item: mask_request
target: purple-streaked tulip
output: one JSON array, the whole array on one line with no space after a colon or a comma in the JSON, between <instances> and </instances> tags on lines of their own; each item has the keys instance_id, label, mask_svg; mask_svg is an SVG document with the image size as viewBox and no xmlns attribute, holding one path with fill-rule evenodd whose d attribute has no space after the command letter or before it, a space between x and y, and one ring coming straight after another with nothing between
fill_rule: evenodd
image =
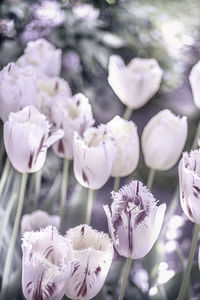
<instances>
[{"instance_id":1,"label":"purple-streaked tulip","mask_svg":"<svg viewBox=\"0 0 200 300\"><path fill-rule=\"evenodd\" d=\"M193 67L190 73L189 78L190 83L192 91L193 97L194 102L197 108L200 109L200 61L198 61Z\"/></svg>"},{"instance_id":2,"label":"purple-streaked tulip","mask_svg":"<svg viewBox=\"0 0 200 300\"><path fill-rule=\"evenodd\" d=\"M193 222L200 224L200 211L199 207L200 201L200 150L194 150L189 153L185 152L183 155L181 160L179 164L179 172L180 194L180 200L182 208L187 217Z\"/></svg>"},{"instance_id":3,"label":"purple-streaked tulip","mask_svg":"<svg viewBox=\"0 0 200 300\"><path fill-rule=\"evenodd\" d=\"M166 204L159 205L158 207L157 202L149 190L139 181L133 181L130 183L123 187L117 192L112 192L113 203L111 205L111 212L107 204L104 209L107 216L109 231L113 241L115 248L120 255L128 258L137 259L144 257L150 251L158 237L162 226L166 208Z\"/></svg>"},{"instance_id":4,"label":"purple-streaked tulip","mask_svg":"<svg viewBox=\"0 0 200 300\"><path fill-rule=\"evenodd\" d=\"M72 299L78 299L85 300L94 298L102 288L109 270L113 257L113 246L111 241L107 234L98 231L93 229L87 225L80 225L68 231L66 236L71 243L72 244L75 262L74 267L68 282L66 292L66 296Z\"/></svg>"},{"instance_id":5,"label":"purple-streaked tulip","mask_svg":"<svg viewBox=\"0 0 200 300\"><path fill-rule=\"evenodd\" d=\"M48 226L44 229L34 232L25 232L22 241L23 241L22 246L23 257L22 262L22 287L24 296L28 300L61 300L65 293L68 281L73 265L73 253L72 248L68 240L60 235L55 227Z\"/></svg>"},{"instance_id":6,"label":"purple-streaked tulip","mask_svg":"<svg viewBox=\"0 0 200 300\"><path fill-rule=\"evenodd\" d=\"M139 147L139 140L137 132L137 127L132 121L128 121L123 119L117 116L107 123L107 125L110 129L112 131L113 135L116 140L117 148L117 154L113 164L112 169L111 176L116 177L121 177L126 176L132 173L136 169L139 159L140 148Z\"/></svg>"},{"instance_id":7,"label":"purple-streaked tulip","mask_svg":"<svg viewBox=\"0 0 200 300\"><path fill-rule=\"evenodd\" d=\"M62 138L64 134L62 130L59 130L50 135L50 124L44 115L38 111L35 107L31 106L27 106L22 110L16 113L10 113L8 121L5 122L4 127L4 141L7 154L12 164L16 170L22 173L32 173L37 171L42 167L44 163L46 158L47 150L53 143Z\"/></svg>"},{"instance_id":8,"label":"purple-streaked tulip","mask_svg":"<svg viewBox=\"0 0 200 300\"><path fill-rule=\"evenodd\" d=\"M35 75L31 67L20 68L14 63L9 63L0 73L0 118L4 122L7 120L10 112L16 112L28 105L35 105L36 101L36 84Z\"/></svg>"},{"instance_id":9,"label":"purple-streaked tulip","mask_svg":"<svg viewBox=\"0 0 200 300\"><path fill-rule=\"evenodd\" d=\"M145 163L148 167L157 170L167 170L173 167L177 162L183 150L186 141L188 129L187 121L187 117L182 117L177 116L167 109L165 109L156 114L152 119L148 122L143 131L141 140Z\"/></svg>"},{"instance_id":10,"label":"purple-streaked tulip","mask_svg":"<svg viewBox=\"0 0 200 300\"><path fill-rule=\"evenodd\" d=\"M73 141L74 163L74 173L77 180L82 186L92 189L99 189L106 183L110 176L117 149L116 146L116 142L108 126L104 125L101 125L97 128L91 127L84 132L82 136L75 132Z\"/></svg>"},{"instance_id":11,"label":"purple-streaked tulip","mask_svg":"<svg viewBox=\"0 0 200 300\"><path fill-rule=\"evenodd\" d=\"M63 129L64 133L65 134L63 138L53 145L53 149L58 156L64 158L69 159L73 159L73 135L75 131L81 135L82 135L87 128L91 127L94 123L91 106L87 98L82 94L80 93L68 98L65 94L60 95L55 98L51 108L51 118L55 129L59 129L59 128Z\"/></svg>"},{"instance_id":12,"label":"purple-streaked tulip","mask_svg":"<svg viewBox=\"0 0 200 300\"><path fill-rule=\"evenodd\" d=\"M113 90L120 100L127 106L132 109L137 109L145 105L159 89L161 80L163 73L156 59L149 59L135 58L131 60L127 66L125 65L123 60L120 56L116 55L111 55L109 60L108 73L108 81Z\"/></svg>"}]
</instances>

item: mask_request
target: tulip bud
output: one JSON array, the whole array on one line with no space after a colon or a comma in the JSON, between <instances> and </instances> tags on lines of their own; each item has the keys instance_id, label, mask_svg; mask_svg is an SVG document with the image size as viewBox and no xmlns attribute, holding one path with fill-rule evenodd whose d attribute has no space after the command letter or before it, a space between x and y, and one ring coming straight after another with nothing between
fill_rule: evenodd
<instances>
[{"instance_id":1,"label":"tulip bud","mask_svg":"<svg viewBox=\"0 0 200 300\"><path fill-rule=\"evenodd\" d=\"M114 161L112 168L111 176L117 177L121 177L126 176L132 173L136 169L139 159L139 140L137 132L137 127L132 121L128 121L123 119L118 116L116 116L109 122L107 124L116 140L117 146L117 154Z\"/></svg>"},{"instance_id":2,"label":"tulip bud","mask_svg":"<svg viewBox=\"0 0 200 300\"><path fill-rule=\"evenodd\" d=\"M112 55L109 60L108 73L108 81L113 90L121 101L123 103L127 106L132 109L137 109L145 105L159 89L161 80L163 73L156 59L148 59L136 58L132 59L126 67L121 57L116 55Z\"/></svg>"},{"instance_id":3,"label":"tulip bud","mask_svg":"<svg viewBox=\"0 0 200 300\"><path fill-rule=\"evenodd\" d=\"M39 77L37 81L37 95L36 104L37 108L51 120L51 106L54 101L57 95L64 94L66 98L71 96L71 91L67 81L61 78L57 77L51 77L53 78L47 77Z\"/></svg>"},{"instance_id":4,"label":"tulip bud","mask_svg":"<svg viewBox=\"0 0 200 300\"><path fill-rule=\"evenodd\" d=\"M27 46L24 51L24 54L17 60L17 64L21 67L27 66L28 65L32 65L36 71L38 75L42 74L51 77L58 76L60 75L61 67L61 57L62 53L61 49L57 49L50 43L46 40L42 38L35 41L32 41L28 42Z\"/></svg>"},{"instance_id":5,"label":"tulip bud","mask_svg":"<svg viewBox=\"0 0 200 300\"><path fill-rule=\"evenodd\" d=\"M200 224L200 211L199 207L200 193L200 150L194 150L189 153L185 152L183 155L181 160L179 164L179 172L180 194L180 200L182 208L184 212L191 221Z\"/></svg>"},{"instance_id":6,"label":"tulip bud","mask_svg":"<svg viewBox=\"0 0 200 300\"><path fill-rule=\"evenodd\" d=\"M10 112L16 112L28 105L35 105L36 93L36 83L35 78L32 67L19 68L15 63L9 63L0 73L0 117L4 123L7 120Z\"/></svg>"},{"instance_id":7,"label":"tulip bud","mask_svg":"<svg viewBox=\"0 0 200 300\"><path fill-rule=\"evenodd\" d=\"M93 118L91 106L88 100L84 95L79 93L71 97L67 97L63 94L55 98L52 105L51 114L52 121L56 130L60 128L64 130L64 135L63 139L54 144L53 149L58 156L64 158L73 159L73 135L75 131L82 135L85 130L94 124L94 120Z\"/></svg>"},{"instance_id":8,"label":"tulip bud","mask_svg":"<svg viewBox=\"0 0 200 300\"><path fill-rule=\"evenodd\" d=\"M5 122L4 127L4 141L7 154L12 164L16 170L22 173L30 173L38 171L42 167L44 163L46 158L47 150L53 143L63 137L64 134L62 130L55 132L49 137L50 125L45 116L38 111L35 107L31 106L27 106L22 110L16 113L10 113L8 121Z\"/></svg>"},{"instance_id":9,"label":"tulip bud","mask_svg":"<svg viewBox=\"0 0 200 300\"><path fill-rule=\"evenodd\" d=\"M22 266L22 287L24 296L28 300L38 300L42 299L49 300L61 300L65 293L67 282L71 272L73 257L72 247L65 237L60 236L56 228L50 226L36 232L26 232L23 237L22 249L23 253Z\"/></svg>"},{"instance_id":10,"label":"tulip bud","mask_svg":"<svg viewBox=\"0 0 200 300\"><path fill-rule=\"evenodd\" d=\"M167 204L163 204L157 207L157 202L149 190L139 181L132 181L131 183L123 187L117 192L112 192L113 202L111 206L111 213L108 205L104 206L104 209L107 216L109 231L113 241L115 248L119 254L127 258L138 259L143 257L150 251L158 237L161 229Z\"/></svg>"},{"instance_id":11,"label":"tulip bud","mask_svg":"<svg viewBox=\"0 0 200 300\"><path fill-rule=\"evenodd\" d=\"M36 231L46 227L50 225L55 227L58 228L60 223L60 216L55 215L51 215L51 216L46 212L41 210L37 210L32 213L23 215L21 221L21 233L23 233L27 231Z\"/></svg>"},{"instance_id":12,"label":"tulip bud","mask_svg":"<svg viewBox=\"0 0 200 300\"><path fill-rule=\"evenodd\" d=\"M74 254L75 264L67 285L66 296L72 299L77 299L86 300L94 298L96 296L103 286L113 258L113 246L111 241L107 234L94 230L88 225L81 225L67 231L67 237L72 245Z\"/></svg>"},{"instance_id":13,"label":"tulip bud","mask_svg":"<svg viewBox=\"0 0 200 300\"><path fill-rule=\"evenodd\" d=\"M101 125L97 128L91 127L84 132L82 136L75 132L73 140L74 162L74 173L77 180L82 186L92 189L99 189L106 183L109 178L111 173L112 167L116 154L116 143L109 128L105 125Z\"/></svg>"},{"instance_id":14,"label":"tulip bud","mask_svg":"<svg viewBox=\"0 0 200 300\"><path fill-rule=\"evenodd\" d=\"M166 109L161 111L152 118L147 124L144 129L141 140L142 144L142 148L144 156L145 164L150 168L158 170L167 170L173 167L177 162L180 156L185 144L187 136L188 127L187 122L187 118L185 117L180 118L180 117L175 115L169 110Z\"/></svg>"},{"instance_id":15,"label":"tulip bud","mask_svg":"<svg viewBox=\"0 0 200 300\"><path fill-rule=\"evenodd\" d=\"M190 83L192 91L193 97L194 102L197 108L200 109L200 83L200 61L194 65L190 73L189 78Z\"/></svg>"}]
</instances>

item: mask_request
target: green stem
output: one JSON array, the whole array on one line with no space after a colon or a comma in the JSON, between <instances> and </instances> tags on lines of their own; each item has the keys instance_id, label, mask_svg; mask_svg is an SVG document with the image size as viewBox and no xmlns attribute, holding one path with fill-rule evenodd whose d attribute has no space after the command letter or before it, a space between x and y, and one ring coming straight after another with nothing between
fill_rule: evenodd
<instances>
[{"instance_id":1,"label":"green stem","mask_svg":"<svg viewBox=\"0 0 200 300\"><path fill-rule=\"evenodd\" d=\"M197 245L198 235L200 229L200 225L196 224L195 225L192 242L189 255L188 262L185 270L184 275L179 293L177 300L181 300L185 299L185 295L190 274L195 253L196 245Z\"/></svg>"},{"instance_id":2,"label":"green stem","mask_svg":"<svg viewBox=\"0 0 200 300\"><path fill-rule=\"evenodd\" d=\"M94 190L90 189L88 189L88 197L87 204L86 219L86 224L90 225L91 221L91 217L93 204L94 196Z\"/></svg>"},{"instance_id":3,"label":"green stem","mask_svg":"<svg viewBox=\"0 0 200 300\"><path fill-rule=\"evenodd\" d=\"M2 290L3 292L6 288L9 280L10 270L12 263L13 255L15 247L17 237L22 211L24 200L24 198L28 174L26 173L22 175L19 197L19 198L17 210L15 218L14 225L10 242L6 259L3 276L2 286Z\"/></svg>"},{"instance_id":4,"label":"green stem","mask_svg":"<svg viewBox=\"0 0 200 300\"><path fill-rule=\"evenodd\" d=\"M198 139L200 136L200 120L195 134L195 135L192 146L192 149L195 149L197 147L198 143Z\"/></svg>"},{"instance_id":5,"label":"green stem","mask_svg":"<svg viewBox=\"0 0 200 300\"><path fill-rule=\"evenodd\" d=\"M149 172L149 174L147 182L147 186L150 190L151 189L154 181L155 173L156 171L154 169L150 169Z\"/></svg>"},{"instance_id":6,"label":"green stem","mask_svg":"<svg viewBox=\"0 0 200 300\"><path fill-rule=\"evenodd\" d=\"M36 210L37 206L38 203L40 190L42 177L42 168L34 174L35 191L34 194L34 201L33 199L34 207Z\"/></svg>"},{"instance_id":7,"label":"green stem","mask_svg":"<svg viewBox=\"0 0 200 300\"><path fill-rule=\"evenodd\" d=\"M123 298L127 283L128 276L129 274L132 262L132 259L131 258L127 258L126 263L125 269L124 271L124 275L121 287L120 292L118 299L118 300L122 300Z\"/></svg>"},{"instance_id":8,"label":"green stem","mask_svg":"<svg viewBox=\"0 0 200 300\"><path fill-rule=\"evenodd\" d=\"M163 300L168 300L168 298L165 288L163 284L161 284L157 287L159 287L160 293L162 297Z\"/></svg>"},{"instance_id":9,"label":"green stem","mask_svg":"<svg viewBox=\"0 0 200 300\"><path fill-rule=\"evenodd\" d=\"M114 186L113 187L114 191L118 191L120 183L120 177L115 177L114 180Z\"/></svg>"},{"instance_id":10,"label":"green stem","mask_svg":"<svg viewBox=\"0 0 200 300\"><path fill-rule=\"evenodd\" d=\"M10 162L8 158L8 156L4 167L4 168L0 181L0 198L1 196L1 195L5 186L9 172L10 168Z\"/></svg>"},{"instance_id":11,"label":"green stem","mask_svg":"<svg viewBox=\"0 0 200 300\"><path fill-rule=\"evenodd\" d=\"M131 115L133 110L131 108L127 107L126 107L123 117L123 119L128 120L130 119Z\"/></svg>"},{"instance_id":12,"label":"green stem","mask_svg":"<svg viewBox=\"0 0 200 300\"><path fill-rule=\"evenodd\" d=\"M69 166L70 161L69 160L65 158L63 161L63 170L62 174L61 189L61 193L60 210L60 224L59 228L61 232L63 230L63 226L65 215L65 209L66 199L68 187L69 168Z\"/></svg>"}]
</instances>

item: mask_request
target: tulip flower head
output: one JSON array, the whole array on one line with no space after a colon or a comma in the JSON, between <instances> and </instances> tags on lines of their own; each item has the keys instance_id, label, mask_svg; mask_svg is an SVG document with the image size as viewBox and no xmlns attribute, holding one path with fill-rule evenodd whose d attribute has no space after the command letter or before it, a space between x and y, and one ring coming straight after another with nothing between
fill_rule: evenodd
<instances>
[{"instance_id":1,"label":"tulip flower head","mask_svg":"<svg viewBox=\"0 0 200 300\"><path fill-rule=\"evenodd\" d=\"M145 164L150 168L157 170L167 170L173 167L177 162L180 156L185 144L187 136L188 129L187 120L186 116L181 118L175 115L169 110L166 109L161 111L157 114L148 122L143 131L141 140L142 142L142 148L144 156Z\"/></svg>"},{"instance_id":2,"label":"tulip flower head","mask_svg":"<svg viewBox=\"0 0 200 300\"><path fill-rule=\"evenodd\" d=\"M67 286L66 292L66 296L72 299L77 299L86 300L91 299L96 296L103 286L111 264L113 257L114 252L112 243L110 239L107 234L93 230L90 226L86 225L80 225L68 231L66 236L71 243L73 248L75 263L74 268L69 279Z\"/></svg>"},{"instance_id":3,"label":"tulip flower head","mask_svg":"<svg viewBox=\"0 0 200 300\"><path fill-rule=\"evenodd\" d=\"M109 231L114 245L117 252L121 255L128 258L137 259L144 257L150 251L158 237L161 229L166 208L165 204L158 206L157 202L149 190L139 181L132 181L131 183L123 187L117 192L112 192L113 202L111 206L111 212L107 204L103 207L107 216Z\"/></svg>"},{"instance_id":4,"label":"tulip flower head","mask_svg":"<svg viewBox=\"0 0 200 300\"><path fill-rule=\"evenodd\" d=\"M35 70L38 75L42 74L51 77L58 76L60 75L61 67L61 57L62 53L61 49L57 49L50 43L46 40L42 38L35 41L32 41L28 42L27 46L24 51L24 54L17 60L17 64L21 67L28 66L26 65L31 65Z\"/></svg>"},{"instance_id":5,"label":"tulip flower head","mask_svg":"<svg viewBox=\"0 0 200 300\"><path fill-rule=\"evenodd\" d=\"M189 76L189 79L192 91L193 97L194 102L197 108L200 109L200 77L200 61L197 61L199 62L195 64L192 69Z\"/></svg>"},{"instance_id":6,"label":"tulip flower head","mask_svg":"<svg viewBox=\"0 0 200 300\"><path fill-rule=\"evenodd\" d=\"M123 103L127 106L132 109L137 109L145 105L159 89L161 80L163 73L156 59L148 59L136 58L132 59L126 67L121 57L116 55L112 55L109 60L108 73L108 81L113 90L121 101Z\"/></svg>"},{"instance_id":7,"label":"tulip flower head","mask_svg":"<svg viewBox=\"0 0 200 300\"><path fill-rule=\"evenodd\" d=\"M136 169L139 159L139 140L137 132L137 127L132 121L128 121L123 119L117 116L107 123L107 125L111 130L116 140L117 146L117 154L113 164L112 169L111 176L117 177L121 177L126 176L132 173Z\"/></svg>"},{"instance_id":8,"label":"tulip flower head","mask_svg":"<svg viewBox=\"0 0 200 300\"><path fill-rule=\"evenodd\" d=\"M72 268L73 254L71 245L64 237L60 236L56 228L50 226L39 231L33 232L25 232L22 241L22 250L23 254L22 265L22 287L24 296L28 300L61 300L65 293L68 280Z\"/></svg>"},{"instance_id":9,"label":"tulip flower head","mask_svg":"<svg viewBox=\"0 0 200 300\"><path fill-rule=\"evenodd\" d=\"M179 171L180 193L180 200L182 208L187 217L193 222L200 224L200 211L199 207L200 195L200 150L194 150L189 153L185 152L183 155L181 160L179 164Z\"/></svg>"},{"instance_id":10,"label":"tulip flower head","mask_svg":"<svg viewBox=\"0 0 200 300\"><path fill-rule=\"evenodd\" d=\"M58 228L60 223L60 216L54 215L50 215L46 212L41 210L37 210L32 213L23 215L22 219L21 220L21 233L23 233L27 231L36 231L46 227L50 225L55 227Z\"/></svg>"},{"instance_id":11,"label":"tulip flower head","mask_svg":"<svg viewBox=\"0 0 200 300\"><path fill-rule=\"evenodd\" d=\"M62 130L55 131L51 136L49 135L50 129L50 125L45 116L38 111L35 107L31 106L27 106L22 110L16 113L11 113L8 120L4 125L4 141L7 154L12 164L16 170L22 173L32 173L38 171L42 167L44 163L46 158L47 150L53 143L63 137L64 134Z\"/></svg>"},{"instance_id":12,"label":"tulip flower head","mask_svg":"<svg viewBox=\"0 0 200 300\"><path fill-rule=\"evenodd\" d=\"M79 93L72 97L68 97L63 94L55 98L51 108L51 116L55 129L59 129L59 128L63 129L65 135L61 140L54 144L53 148L56 154L60 157L69 159L73 159L73 136L75 131L81 135L82 135L87 128L91 127L94 123L91 106L87 98L83 94Z\"/></svg>"},{"instance_id":13,"label":"tulip flower head","mask_svg":"<svg viewBox=\"0 0 200 300\"><path fill-rule=\"evenodd\" d=\"M36 93L36 82L34 72L31 67L20 68L14 63L9 63L0 73L0 118L4 122L7 120L10 112L16 112L28 105L35 105Z\"/></svg>"},{"instance_id":14,"label":"tulip flower head","mask_svg":"<svg viewBox=\"0 0 200 300\"><path fill-rule=\"evenodd\" d=\"M110 176L117 149L116 148L116 142L109 128L105 125L101 125L97 128L91 127L84 132L82 136L75 132L73 141L74 161L74 173L77 180L82 186L92 189L99 189L106 183Z\"/></svg>"}]
</instances>

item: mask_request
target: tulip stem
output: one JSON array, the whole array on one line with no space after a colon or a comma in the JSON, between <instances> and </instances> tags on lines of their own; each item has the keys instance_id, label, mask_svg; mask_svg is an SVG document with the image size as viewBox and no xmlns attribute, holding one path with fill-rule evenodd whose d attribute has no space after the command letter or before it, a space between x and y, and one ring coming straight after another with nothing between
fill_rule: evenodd
<instances>
[{"instance_id":1,"label":"tulip stem","mask_svg":"<svg viewBox=\"0 0 200 300\"><path fill-rule=\"evenodd\" d=\"M5 264L3 276L2 287L2 291L4 291L5 290L7 286L10 273L10 268L11 268L14 251L17 237L22 211L26 186L28 175L29 174L25 173L22 176L20 189L19 196L18 205L14 223L12 234L8 250Z\"/></svg>"},{"instance_id":2,"label":"tulip stem","mask_svg":"<svg viewBox=\"0 0 200 300\"><path fill-rule=\"evenodd\" d=\"M88 197L87 204L86 219L86 224L90 225L91 221L92 210L94 197L94 190L92 189L88 189Z\"/></svg>"},{"instance_id":3,"label":"tulip stem","mask_svg":"<svg viewBox=\"0 0 200 300\"><path fill-rule=\"evenodd\" d=\"M34 207L36 210L37 206L37 202L38 204L40 190L42 177L42 168L34 174L35 187L34 200Z\"/></svg>"},{"instance_id":4,"label":"tulip stem","mask_svg":"<svg viewBox=\"0 0 200 300\"><path fill-rule=\"evenodd\" d=\"M124 113L123 117L125 120L129 120L132 114L132 109L128 107L126 107L126 109Z\"/></svg>"},{"instance_id":5,"label":"tulip stem","mask_svg":"<svg viewBox=\"0 0 200 300\"><path fill-rule=\"evenodd\" d=\"M180 288L177 300L183 300L185 297L185 295L187 287L190 274L194 257L195 253L196 246L197 244L198 236L200 228L200 225L196 224L195 225L192 242L189 255L188 262L185 270L184 275L181 286L181 288Z\"/></svg>"},{"instance_id":6,"label":"tulip stem","mask_svg":"<svg viewBox=\"0 0 200 300\"><path fill-rule=\"evenodd\" d=\"M59 228L61 232L62 231L64 223L65 211L65 205L67 193L68 187L69 170L69 166L70 162L69 160L65 158L63 162L62 180L61 183L61 193L60 210L60 224Z\"/></svg>"},{"instance_id":7,"label":"tulip stem","mask_svg":"<svg viewBox=\"0 0 200 300\"><path fill-rule=\"evenodd\" d=\"M198 139L200 136L200 120L195 134L194 140L192 145L192 149L195 149L197 147L198 143Z\"/></svg>"},{"instance_id":8,"label":"tulip stem","mask_svg":"<svg viewBox=\"0 0 200 300\"><path fill-rule=\"evenodd\" d=\"M6 183L10 168L10 162L8 158L8 156L4 167L4 168L0 181L0 196L1 198L1 193L2 193Z\"/></svg>"},{"instance_id":9,"label":"tulip stem","mask_svg":"<svg viewBox=\"0 0 200 300\"><path fill-rule=\"evenodd\" d=\"M152 187L155 176L155 172L157 172L153 169L151 169L150 168L147 182L147 186L150 190Z\"/></svg>"},{"instance_id":10,"label":"tulip stem","mask_svg":"<svg viewBox=\"0 0 200 300\"><path fill-rule=\"evenodd\" d=\"M114 186L113 187L114 191L117 191L119 189L120 181L120 177L115 177L114 180Z\"/></svg>"},{"instance_id":11,"label":"tulip stem","mask_svg":"<svg viewBox=\"0 0 200 300\"><path fill-rule=\"evenodd\" d=\"M130 270L132 262L132 259L131 258L127 258L124 272L124 275L121 287L120 292L118 299L118 300L122 300L123 298L127 283L127 281Z\"/></svg>"}]
</instances>

